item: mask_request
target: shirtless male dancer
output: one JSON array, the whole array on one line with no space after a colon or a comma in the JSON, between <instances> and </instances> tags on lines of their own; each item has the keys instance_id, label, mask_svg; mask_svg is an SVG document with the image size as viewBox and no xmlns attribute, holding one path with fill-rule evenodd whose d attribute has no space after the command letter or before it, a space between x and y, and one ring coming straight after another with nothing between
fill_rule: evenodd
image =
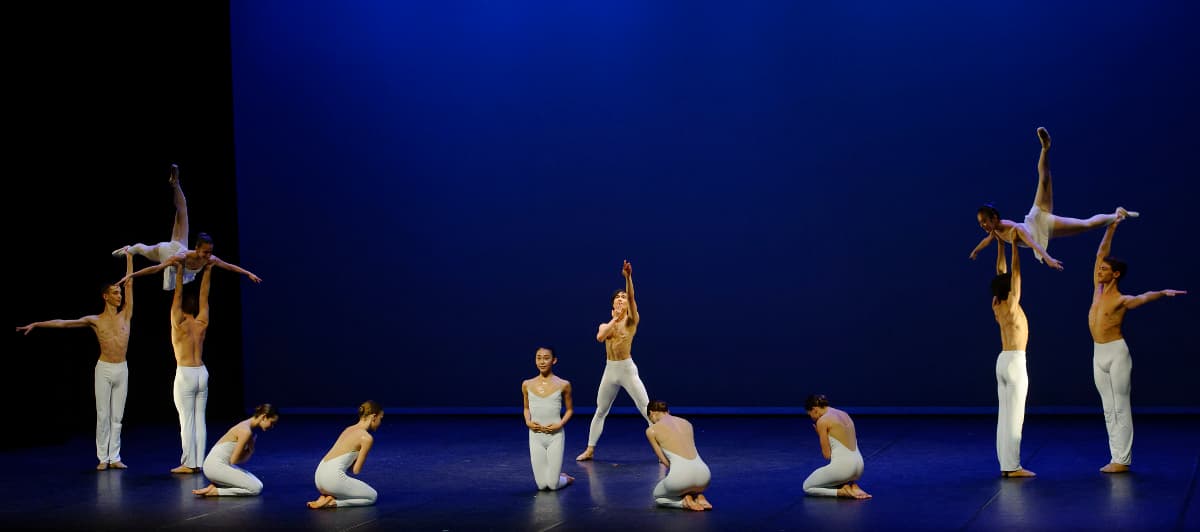
<instances>
[{"instance_id":1,"label":"shirtless male dancer","mask_svg":"<svg viewBox=\"0 0 1200 532\"><path fill-rule=\"evenodd\" d=\"M1127 274L1127 264L1110 256L1111 241L1120 219L1108 227L1098 248L1094 270L1094 284L1093 297L1089 312L1089 327L1094 343L1093 374L1096 387L1101 397L1108 436L1111 461L1099 470L1105 473L1122 473L1130 470L1133 433L1131 409L1131 380L1132 360L1121 330L1126 311L1164 297L1186 294L1186 291L1168 289L1148 292L1135 296L1121 294L1118 284Z\"/></svg>"},{"instance_id":2,"label":"shirtless male dancer","mask_svg":"<svg viewBox=\"0 0 1200 532\"><path fill-rule=\"evenodd\" d=\"M1113 223L1117 218L1136 217L1140 214L1118 206L1113 214L1098 214L1085 219L1076 219L1053 214L1053 191L1047 155L1052 140L1045 128L1039 127L1037 133L1042 147L1038 165L1039 180L1033 206L1022 223L1000 218L998 210L990 204L978 208L977 219L980 226L988 234L969 255L972 260L996 238L1008 243L1015 243L1033 249L1036 258L1054 269L1063 270L1062 263L1049 255L1046 250L1050 239L1074 235Z\"/></svg>"},{"instance_id":3,"label":"shirtless male dancer","mask_svg":"<svg viewBox=\"0 0 1200 532\"><path fill-rule=\"evenodd\" d=\"M119 286L115 284L105 286L102 296L105 303L105 310L97 315L91 315L75 320L52 320L32 323L15 329L27 335L35 328L75 328L90 327L96 335L101 350L94 370L94 387L96 403L96 449L99 462L95 469L100 471L110 468L127 469L120 456L122 422L128 390L128 368L126 358L131 328L133 305L132 281L124 283L124 297ZM126 274L132 273L132 256L126 254Z\"/></svg>"},{"instance_id":4,"label":"shirtless male dancer","mask_svg":"<svg viewBox=\"0 0 1200 532\"><path fill-rule=\"evenodd\" d=\"M171 311L171 339L177 366L173 387L174 402L180 418L182 449L181 464L170 472L180 474L190 474L199 472L206 454L206 427L205 416L208 393L209 375L203 361L203 348L209 321L209 297L212 273L210 263L201 268L200 272L203 276L198 298L183 296L183 267L175 268L176 280ZM184 259L178 256L168 259L168 263L179 266Z\"/></svg>"},{"instance_id":5,"label":"shirtless male dancer","mask_svg":"<svg viewBox=\"0 0 1200 532\"><path fill-rule=\"evenodd\" d=\"M688 509L695 511L712 510L712 506L703 493L709 486L711 479L710 470L699 454L694 441L694 430L690 422L682 418L670 415L666 402L656 400L647 405L647 414L652 424L646 431L647 437L660 463L670 469L667 476L656 485L652 495L659 506Z\"/></svg>"},{"instance_id":6,"label":"shirtless male dancer","mask_svg":"<svg viewBox=\"0 0 1200 532\"><path fill-rule=\"evenodd\" d=\"M1020 447L1028 387L1028 378L1026 362L1026 349L1029 334L1027 317L1020 305L1020 298L1022 285L1017 245L1013 245L1012 272L1007 272L1005 245L1002 240L997 240L998 252L996 267L997 276L991 282L992 296L991 307L1001 332L1002 350L997 359L995 369L998 397L998 415L996 449L1002 477L1007 478L1034 477L1035 473L1020 467Z\"/></svg>"},{"instance_id":7,"label":"shirtless male dancer","mask_svg":"<svg viewBox=\"0 0 1200 532\"><path fill-rule=\"evenodd\" d=\"M811 496L839 497L865 499L873 497L856 484L863 474L864 462L857 442L854 422L846 412L830 407L828 399L823 395L813 394L806 399L805 408L819 437L822 456L831 463L817 469L806 478L803 484L804 491Z\"/></svg>"},{"instance_id":8,"label":"shirtless male dancer","mask_svg":"<svg viewBox=\"0 0 1200 532\"><path fill-rule=\"evenodd\" d=\"M639 412L650 422L646 409L649 401L646 389L639 376L637 367L631 357L631 344L640 322L640 315L634 297L631 264L626 260L623 265L622 274L625 280L625 289L616 291L612 297L611 320L599 326L596 340L605 344L607 359L607 365L597 392L596 409L590 425L588 446L584 452L577 456L576 461L593 460L595 447L603 431L604 423L619 390L623 387L634 401Z\"/></svg>"},{"instance_id":9,"label":"shirtless male dancer","mask_svg":"<svg viewBox=\"0 0 1200 532\"><path fill-rule=\"evenodd\" d=\"M213 241L207 233L199 233L196 250L188 250L188 236L189 232L187 202L180 185L178 165L172 164L169 181L174 191L174 202L176 210L171 240L150 245L140 243L122 247L114 251L112 255L117 256L128 253L140 255L160 263L127 275L123 282L131 278L152 274L165 269L163 284L163 290L174 290L176 278L173 268L165 261L176 255L182 256L184 270L183 283L191 283L199 271L210 262L214 265L246 276L256 283L262 282L260 277L236 265L228 263L212 255Z\"/></svg>"}]
</instances>

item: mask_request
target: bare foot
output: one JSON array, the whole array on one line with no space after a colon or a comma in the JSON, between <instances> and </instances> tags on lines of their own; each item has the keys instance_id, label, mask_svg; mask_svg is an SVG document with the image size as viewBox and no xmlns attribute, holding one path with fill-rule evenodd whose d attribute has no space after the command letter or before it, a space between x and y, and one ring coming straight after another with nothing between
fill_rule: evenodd
<instances>
[{"instance_id":1,"label":"bare foot","mask_svg":"<svg viewBox=\"0 0 1200 532\"><path fill-rule=\"evenodd\" d=\"M98 471L103 471L107 469L108 468L108 464L104 462L100 462L96 467L97 472Z\"/></svg>"},{"instance_id":2,"label":"bare foot","mask_svg":"<svg viewBox=\"0 0 1200 532\"><path fill-rule=\"evenodd\" d=\"M1031 478L1036 477L1036 473L1023 468L1017 470L1011 471L1002 471L1001 475L1004 478Z\"/></svg>"},{"instance_id":3,"label":"bare foot","mask_svg":"<svg viewBox=\"0 0 1200 532\"><path fill-rule=\"evenodd\" d=\"M1048 150L1050 146L1051 140L1047 130L1043 127L1037 127L1037 134L1041 143L1043 150Z\"/></svg>"},{"instance_id":4,"label":"bare foot","mask_svg":"<svg viewBox=\"0 0 1200 532\"><path fill-rule=\"evenodd\" d=\"M838 497L851 498L855 498L853 489L849 483L840 487L836 492Z\"/></svg>"},{"instance_id":5,"label":"bare foot","mask_svg":"<svg viewBox=\"0 0 1200 532\"><path fill-rule=\"evenodd\" d=\"M696 511L704 511L704 508L697 504L692 495L685 495L683 499L683 503L685 508L689 510Z\"/></svg>"},{"instance_id":6,"label":"bare foot","mask_svg":"<svg viewBox=\"0 0 1200 532\"><path fill-rule=\"evenodd\" d=\"M561 485L565 479L565 484L563 484L563 488L570 485L575 481L575 478L565 473L560 473L560 483Z\"/></svg>"},{"instance_id":7,"label":"bare foot","mask_svg":"<svg viewBox=\"0 0 1200 532\"><path fill-rule=\"evenodd\" d=\"M315 501L307 503L311 509L332 508L337 506L337 500L331 496L323 495Z\"/></svg>"},{"instance_id":8,"label":"bare foot","mask_svg":"<svg viewBox=\"0 0 1200 532\"><path fill-rule=\"evenodd\" d=\"M1128 472L1131 468L1127 465L1115 463L1111 463L1099 469L1102 473L1121 473Z\"/></svg>"},{"instance_id":9,"label":"bare foot","mask_svg":"<svg viewBox=\"0 0 1200 532\"><path fill-rule=\"evenodd\" d=\"M123 257L127 252L129 246L122 246L111 253L113 257Z\"/></svg>"},{"instance_id":10,"label":"bare foot","mask_svg":"<svg viewBox=\"0 0 1200 532\"><path fill-rule=\"evenodd\" d=\"M176 474L191 474L198 473L199 469L182 465L177 467L170 470L171 473Z\"/></svg>"},{"instance_id":11,"label":"bare foot","mask_svg":"<svg viewBox=\"0 0 1200 532\"><path fill-rule=\"evenodd\" d=\"M110 462L109 467L110 467L114 469L127 469L127 466L122 462L120 461Z\"/></svg>"},{"instance_id":12,"label":"bare foot","mask_svg":"<svg viewBox=\"0 0 1200 532\"><path fill-rule=\"evenodd\" d=\"M192 490L192 493L199 496L217 496L218 494L216 485L210 484L206 487L201 489Z\"/></svg>"},{"instance_id":13,"label":"bare foot","mask_svg":"<svg viewBox=\"0 0 1200 532\"><path fill-rule=\"evenodd\" d=\"M178 183L179 175L179 169L178 165L173 163L170 167L170 171L169 182L171 185L175 185Z\"/></svg>"},{"instance_id":14,"label":"bare foot","mask_svg":"<svg viewBox=\"0 0 1200 532\"><path fill-rule=\"evenodd\" d=\"M872 498L872 495L862 490L860 486L855 483L850 484L852 495L857 499L867 499Z\"/></svg>"},{"instance_id":15,"label":"bare foot","mask_svg":"<svg viewBox=\"0 0 1200 532\"><path fill-rule=\"evenodd\" d=\"M585 451L576 457L576 461L586 461L594 459L594 447L589 446Z\"/></svg>"},{"instance_id":16,"label":"bare foot","mask_svg":"<svg viewBox=\"0 0 1200 532\"><path fill-rule=\"evenodd\" d=\"M713 506L702 493L695 496L695 502L705 510L712 510Z\"/></svg>"}]
</instances>

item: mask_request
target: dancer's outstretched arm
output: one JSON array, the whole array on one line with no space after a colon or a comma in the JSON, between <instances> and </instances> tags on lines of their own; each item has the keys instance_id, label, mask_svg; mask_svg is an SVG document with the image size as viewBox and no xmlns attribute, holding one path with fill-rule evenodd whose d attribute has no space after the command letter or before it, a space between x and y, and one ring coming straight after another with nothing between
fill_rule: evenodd
<instances>
[{"instance_id":1,"label":"dancer's outstretched arm","mask_svg":"<svg viewBox=\"0 0 1200 532\"><path fill-rule=\"evenodd\" d=\"M1018 247L1020 246L1012 245L1012 270L1011 274L1009 299L1014 305L1019 304L1021 293L1021 284L1022 286Z\"/></svg>"},{"instance_id":2,"label":"dancer's outstretched arm","mask_svg":"<svg viewBox=\"0 0 1200 532\"><path fill-rule=\"evenodd\" d=\"M633 326L638 324L640 320L640 315L638 314L637 305L634 296L634 291L632 279L632 268L630 263L626 260L623 265L622 273L625 278L625 289L628 301L629 324Z\"/></svg>"},{"instance_id":3,"label":"dancer's outstretched arm","mask_svg":"<svg viewBox=\"0 0 1200 532\"><path fill-rule=\"evenodd\" d=\"M123 290L124 288L123 304L121 312L126 321L131 319L133 307L133 282L128 279L132 276L133 270L133 258L132 254L126 253L126 273L123 279Z\"/></svg>"},{"instance_id":4,"label":"dancer's outstretched arm","mask_svg":"<svg viewBox=\"0 0 1200 532\"><path fill-rule=\"evenodd\" d=\"M185 251L171 257L159 264L147 267L132 273L128 273L119 283L124 283L134 278L153 274L157 273L170 266L182 266L183 260L186 255Z\"/></svg>"},{"instance_id":5,"label":"dancer's outstretched arm","mask_svg":"<svg viewBox=\"0 0 1200 532\"><path fill-rule=\"evenodd\" d=\"M23 332L26 336L33 329L38 327L47 328L80 328L93 326L98 317L93 315L74 320L69 320L57 319L30 323L26 326L16 327L16 332Z\"/></svg>"},{"instance_id":6,"label":"dancer's outstretched arm","mask_svg":"<svg viewBox=\"0 0 1200 532\"><path fill-rule=\"evenodd\" d=\"M1108 226L1098 248L1093 273L1093 278L1094 286L1098 286L1097 273L1101 265L1110 254L1111 246L1114 234L1119 222L1115 222Z\"/></svg>"},{"instance_id":7,"label":"dancer's outstretched arm","mask_svg":"<svg viewBox=\"0 0 1200 532\"><path fill-rule=\"evenodd\" d=\"M247 276L251 280L255 283L261 283L263 280L251 272L234 264L228 263L215 256L211 256L211 263L215 266Z\"/></svg>"},{"instance_id":8,"label":"dancer's outstretched arm","mask_svg":"<svg viewBox=\"0 0 1200 532\"><path fill-rule=\"evenodd\" d=\"M201 282L199 297L199 308L196 320L203 323L207 326L209 319L209 295L211 287L211 273L212 261L202 269L203 280Z\"/></svg>"},{"instance_id":9,"label":"dancer's outstretched arm","mask_svg":"<svg viewBox=\"0 0 1200 532\"><path fill-rule=\"evenodd\" d=\"M969 256L970 260L975 260L978 254L984 250L993 240L997 240L995 237L994 233L989 233L972 251Z\"/></svg>"},{"instance_id":10,"label":"dancer's outstretched arm","mask_svg":"<svg viewBox=\"0 0 1200 532\"><path fill-rule=\"evenodd\" d=\"M1034 250L1043 257L1046 264L1052 268L1058 270L1062 270L1063 266L1061 262L1051 257L1042 246L1037 243L1023 226L1015 224L1014 229L1016 233L1013 239L1014 247L1017 243L1015 238L1019 237L1030 248Z\"/></svg>"},{"instance_id":11,"label":"dancer's outstretched arm","mask_svg":"<svg viewBox=\"0 0 1200 532\"><path fill-rule=\"evenodd\" d=\"M1187 294L1186 290L1163 289L1165 290L1149 291L1137 296L1131 296L1127 295L1122 297L1121 304L1127 309L1133 309L1152 301L1160 299L1163 297L1172 297L1179 295Z\"/></svg>"}]
</instances>

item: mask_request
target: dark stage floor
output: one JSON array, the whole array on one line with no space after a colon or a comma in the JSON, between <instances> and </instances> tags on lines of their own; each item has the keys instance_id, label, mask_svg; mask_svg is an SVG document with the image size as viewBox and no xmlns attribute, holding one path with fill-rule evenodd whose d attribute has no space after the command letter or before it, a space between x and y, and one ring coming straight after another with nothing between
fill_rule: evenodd
<instances>
[{"instance_id":1,"label":"dark stage floor","mask_svg":"<svg viewBox=\"0 0 1200 532\"><path fill-rule=\"evenodd\" d=\"M804 497L801 481L824 462L807 418L775 416L690 416L697 430L698 446L714 477L708 494L716 510L702 513L656 508L649 494L662 473L644 437L641 417L610 417L595 463L575 463L572 458L585 447L588 416L580 416L568 425L565 470L578 481L561 492L536 493L529 464L526 434L519 417L387 416L361 478L376 488L381 496L375 507L313 511L303 504L316 496L313 470L340 429L354 420L347 417L285 416L276 429L260 436L256 454L246 466L266 484L262 496L253 498L196 498L189 491L207 484L202 476L172 476L166 471L178 463L178 432L173 426L126 428L123 453L130 470L95 472L90 434L53 447L4 451L1 520L8 530L19 527L89 530L115 529L464 530L886 530L1200 530L1197 471L1200 460L1200 416L1135 416L1134 472L1111 477L1097 471L1109 458L1102 416L1031 416L1024 427L1023 464L1040 475L1032 480L1000 480L994 449L995 418L984 416L856 416L866 468L861 485L876 497L866 502ZM209 425L210 443L229 427Z\"/></svg>"}]
</instances>

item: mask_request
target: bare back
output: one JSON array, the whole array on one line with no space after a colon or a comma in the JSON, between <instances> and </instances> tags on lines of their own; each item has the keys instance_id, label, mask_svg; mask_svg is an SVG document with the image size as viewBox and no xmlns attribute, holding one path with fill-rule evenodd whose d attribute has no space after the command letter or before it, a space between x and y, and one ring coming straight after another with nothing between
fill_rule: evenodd
<instances>
[{"instance_id":1,"label":"bare back","mask_svg":"<svg viewBox=\"0 0 1200 532\"><path fill-rule=\"evenodd\" d=\"M223 443L230 442L237 442L242 439L254 439L253 432L251 428L251 418L242 421L227 431L213 446Z\"/></svg>"},{"instance_id":2,"label":"bare back","mask_svg":"<svg viewBox=\"0 0 1200 532\"><path fill-rule=\"evenodd\" d=\"M203 365L203 349L208 323L189 315L184 314L180 320L172 319L172 326L171 339L177 365L187 367L197 367Z\"/></svg>"},{"instance_id":3,"label":"bare back","mask_svg":"<svg viewBox=\"0 0 1200 532\"><path fill-rule=\"evenodd\" d=\"M649 430L653 431L654 438L662 449L689 460L696 458L698 454L694 440L693 426L686 419L667 415L651 426Z\"/></svg>"},{"instance_id":4,"label":"bare back","mask_svg":"<svg viewBox=\"0 0 1200 532\"><path fill-rule=\"evenodd\" d=\"M115 363L121 363L126 361L127 351L130 334L130 322L128 313L111 313L107 312L87 319L88 323L96 335L100 348L99 359L104 362Z\"/></svg>"},{"instance_id":5,"label":"bare back","mask_svg":"<svg viewBox=\"0 0 1200 532\"><path fill-rule=\"evenodd\" d=\"M826 421L829 423L828 430L829 437L834 438L851 452L857 450L856 432L854 423L850 416L843 411L830 407L825 414L821 417L821 421Z\"/></svg>"},{"instance_id":6,"label":"bare back","mask_svg":"<svg viewBox=\"0 0 1200 532\"><path fill-rule=\"evenodd\" d=\"M1094 343L1105 343L1117 340L1123 337L1121 330L1123 319L1127 309L1123 302L1123 295L1114 287L1106 291L1103 285L1097 285L1094 291L1093 298L1089 312L1089 327Z\"/></svg>"},{"instance_id":7,"label":"bare back","mask_svg":"<svg viewBox=\"0 0 1200 532\"><path fill-rule=\"evenodd\" d=\"M1029 336L1027 318L1021 306L1011 297L1004 301L998 301L992 304L992 309L996 320L1000 328L1002 343L1002 349L1006 351L1025 351Z\"/></svg>"},{"instance_id":8,"label":"bare back","mask_svg":"<svg viewBox=\"0 0 1200 532\"><path fill-rule=\"evenodd\" d=\"M322 461L328 461L351 452L361 451L364 443L373 441L373 437L368 430L358 425L353 425L346 428L337 439L332 447L323 458Z\"/></svg>"},{"instance_id":9,"label":"bare back","mask_svg":"<svg viewBox=\"0 0 1200 532\"><path fill-rule=\"evenodd\" d=\"M636 323L632 324L630 319L626 319L613 334L604 340L607 360L625 360L631 358L631 347L633 338L637 331L637 327Z\"/></svg>"}]
</instances>

